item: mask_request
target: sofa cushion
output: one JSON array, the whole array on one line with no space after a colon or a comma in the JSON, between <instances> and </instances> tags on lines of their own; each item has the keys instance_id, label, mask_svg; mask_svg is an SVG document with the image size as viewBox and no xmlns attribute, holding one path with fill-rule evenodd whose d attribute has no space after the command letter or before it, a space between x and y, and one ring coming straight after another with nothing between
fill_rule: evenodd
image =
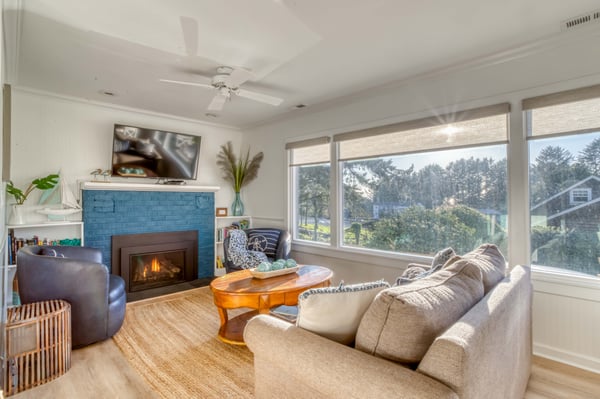
<instances>
[{"instance_id":1,"label":"sofa cushion","mask_svg":"<svg viewBox=\"0 0 600 399\"><path fill-rule=\"evenodd\" d=\"M480 268L469 262L455 263L429 276L406 285L396 286L382 291L375 299L363 316L356 335L356 349L391 360L404 363L415 363L420 361L435 338L455 322L483 297L483 286Z\"/></svg>"},{"instance_id":2,"label":"sofa cushion","mask_svg":"<svg viewBox=\"0 0 600 399\"><path fill-rule=\"evenodd\" d=\"M274 259L276 257L276 253L281 231L276 229L260 228L256 228L248 231L248 239L247 246L248 250L263 252L270 258Z\"/></svg>"},{"instance_id":3,"label":"sofa cushion","mask_svg":"<svg viewBox=\"0 0 600 399\"><path fill-rule=\"evenodd\" d=\"M452 258L451 261L462 262L469 262L474 264L482 271L482 279L484 287L484 294L486 294L499 282L505 277L506 271L506 260L496 245L492 244L483 244L476 249L462 256ZM451 263L450 260L444 267Z\"/></svg>"},{"instance_id":4,"label":"sofa cushion","mask_svg":"<svg viewBox=\"0 0 600 399\"><path fill-rule=\"evenodd\" d=\"M338 287L327 287L310 289L299 295L298 302L298 309L297 326L333 340L347 345L354 341L357 328L363 315L377 294L391 285L381 279L380 281L351 285L344 285L343 281Z\"/></svg>"}]
</instances>

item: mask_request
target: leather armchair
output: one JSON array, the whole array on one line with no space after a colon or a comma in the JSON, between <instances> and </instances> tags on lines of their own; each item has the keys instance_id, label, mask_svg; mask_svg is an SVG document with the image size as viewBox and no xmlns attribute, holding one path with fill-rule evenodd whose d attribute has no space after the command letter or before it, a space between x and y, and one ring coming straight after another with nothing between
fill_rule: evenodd
<instances>
[{"instance_id":1,"label":"leather armchair","mask_svg":"<svg viewBox=\"0 0 600 399\"><path fill-rule=\"evenodd\" d=\"M269 261L281 259L288 259L291 251L291 234L286 230L266 227L264 228L251 228L243 230L248 238L248 244L252 250L265 252ZM244 269L233 263L229 254L230 245L229 236L224 239L223 245L224 251L224 263L227 273ZM266 241L272 241L270 244Z\"/></svg>"},{"instance_id":2,"label":"leather armchair","mask_svg":"<svg viewBox=\"0 0 600 399\"><path fill-rule=\"evenodd\" d=\"M124 320L126 303L125 283L121 277L109 274L107 267L102 264L102 256L99 249L84 247L53 246L30 246L21 248L17 255L17 273L20 298L23 304L54 299L63 299L71 304L72 347L80 347L112 337L120 328ZM50 256L55 252L58 256Z\"/></svg>"}]
</instances>

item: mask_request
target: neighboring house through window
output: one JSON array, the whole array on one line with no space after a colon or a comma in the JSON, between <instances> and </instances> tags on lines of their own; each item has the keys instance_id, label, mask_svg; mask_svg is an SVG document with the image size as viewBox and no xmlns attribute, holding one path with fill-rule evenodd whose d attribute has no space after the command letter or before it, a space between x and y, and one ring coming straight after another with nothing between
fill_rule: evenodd
<instances>
[{"instance_id":1,"label":"neighboring house through window","mask_svg":"<svg viewBox=\"0 0 600 399\"><path fill-rule=\"evenodd\" d=\"M573 205L589 202L591 200L591 196L592 192L590 188L576 188L569 191L570 199L570 204Z\"/></svg>"},{"instance_id":2,"label":"neighboring house through window","mask_svg":"<svg viewBox=\"0 0 600 399\"><path fill-rule=\"evenodd\" d=\"M530 168L529 173L531 209L531 258L533 264L564 269L596 276L600 271L600 85L527 99L523 101L529 145Z\"/></svg>"}]
</instances>

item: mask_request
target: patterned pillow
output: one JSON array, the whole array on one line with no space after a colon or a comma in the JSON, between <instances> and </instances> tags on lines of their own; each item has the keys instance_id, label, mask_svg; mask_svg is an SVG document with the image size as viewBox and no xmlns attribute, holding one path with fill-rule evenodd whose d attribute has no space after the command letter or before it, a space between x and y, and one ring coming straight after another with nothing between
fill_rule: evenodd
<instances>
[{"instance_id":1,"label":"patterned pillow","mask_svg":"<svg viewBox=\"0 0 600 399\"><path fill-rule=\"evenodd\" d=\"M379 292L390 286L387 282L381 280L373 282L351 285L346 285L342 282L339 286L309 289L301 294L298 299L298 317L296 321L297 326L343 344L349 345L354 341L356 332L363 315Z\"/></svg>"},{"instance_id":2,"label":"patterned pillow","mask_svg":"<svg viewBox=\"0 0 600 399\"><path fill-rule=\"evenodd\" d=\"M432 261L432 267L434 268L439 265L443 265L449 260L456 255L455 251L450 247L448 247L436 253Z\"/></svg>"},{"instance_id":3,"label":"patterned pillow","mask_svg":"<svg viewBox=\"0 0 600 399\"><path fill-rule=\"evenodd\" d=\"M409 264L407 268L401 276L396 279L396 286L410 283L414 281L428 276L438 271L443 267L446 267L453 263L448 261L456 256L455 251L450 247L449 247L439 251L435 254L430 267L429 266L414 264Z\"/></svg>"},{"instance_id":4,"label":"patterned pillow","mask_svg":"<svg viewBox=\"0 0 600 399\"><path fill-rule=\"evenodd\" d=\"M427 268L420 266L409 266L400 277L399 276L396 280L395 286L403 285L408 284L414 281L427 277L436 272L442 268L442 264L438 264L437 266L433 267L426 266Z\"/></svg>"},{"instance_id":5,"label":"patterned pillow","mask_svg":"<svg viewBox=\"0 0 600 399\"><path fill-rule=\"evenodd\" d=\"M275 259L277 247L280 235L280 231L275 229L261 228L255 228L247 231L248 239L247 246L248 250L263 252L270 258Z\"/></svg>"},{"instance_id":6,"label":"patterned pillow","mask_svg":"<svg viewBox=\"0 0 600 399\"><path fill-rule=\"evenodd\" d=\"M251 251L247 249L247 241L246 234L241 230L238 229L229 231L229 239L227 251L228 251L228 256L234 265L239 268L246 269L257 267L262 262L267 261L267 257L264 253L256 251Z\"/></svg>"}]
</instances>

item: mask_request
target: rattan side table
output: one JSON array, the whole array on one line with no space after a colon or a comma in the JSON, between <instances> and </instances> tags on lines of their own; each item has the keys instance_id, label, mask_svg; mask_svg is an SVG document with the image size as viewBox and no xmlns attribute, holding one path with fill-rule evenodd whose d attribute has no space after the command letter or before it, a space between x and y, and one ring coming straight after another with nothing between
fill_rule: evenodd
<instances>
[{"instance_id":1,"label":"rattan side table","mask_svg":"<svg viewBox=\"0 0 600 399\"><path fill-rule=\"evenodd\" d=\"M71 329L70 304L63 300L51 300L8 308L6 330L6 372L4 378L4 392L8 396L42 384L61 376L69 370L71 363Z\"/></svg>"}]
</instances>

